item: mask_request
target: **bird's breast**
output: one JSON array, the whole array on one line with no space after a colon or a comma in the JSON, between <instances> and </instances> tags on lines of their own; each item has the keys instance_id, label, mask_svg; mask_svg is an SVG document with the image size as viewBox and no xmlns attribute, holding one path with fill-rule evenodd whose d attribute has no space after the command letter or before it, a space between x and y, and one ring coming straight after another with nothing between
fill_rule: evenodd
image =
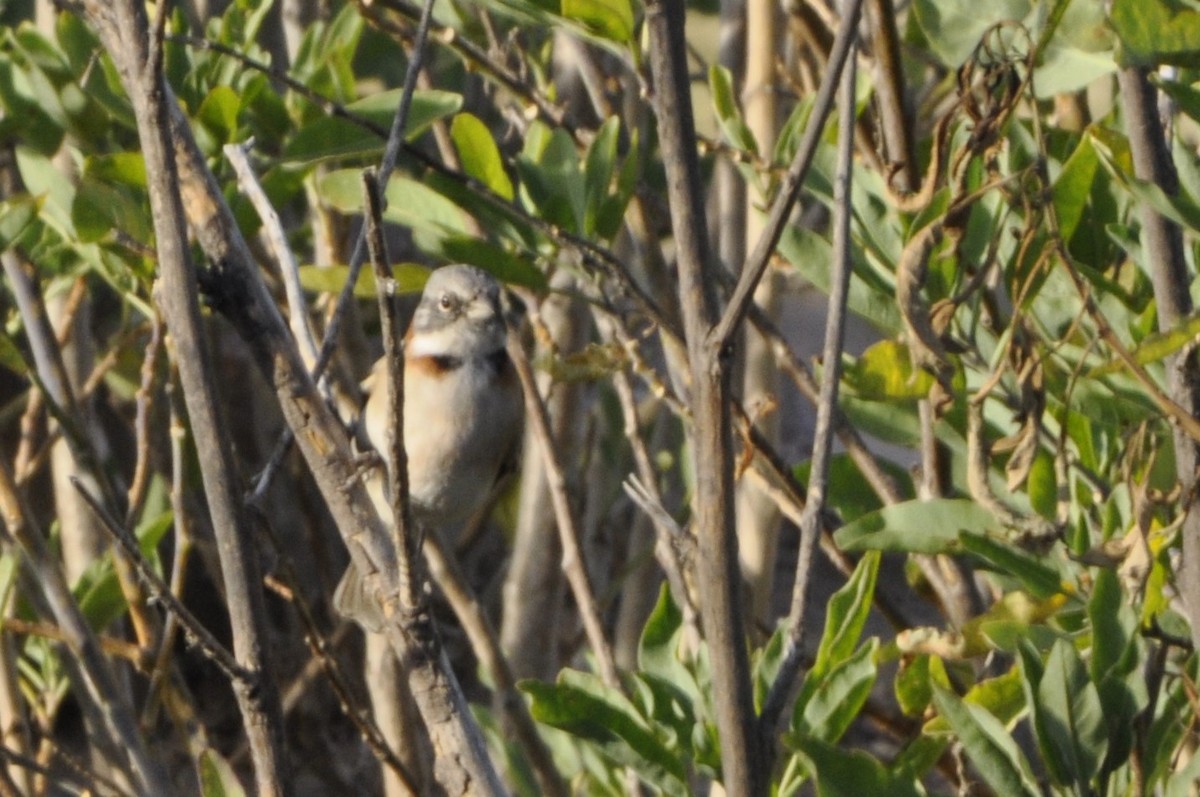
<instances>
[{"instance_id":1,"label":"bird's breast","mask_svg":"<svg viewBox=\"0 0 1200 797\"><path fill-rule=\"evenodd\" d=\"M409 464L410 495L414 508L448 524L463 522L482 507L492 491L502 464L515 444L521 428L521 395L509 362L506 369L485 357L449 362L444 358L424 356L406 360L404 421L405 443Z\"/></svg>"}]
</instances>

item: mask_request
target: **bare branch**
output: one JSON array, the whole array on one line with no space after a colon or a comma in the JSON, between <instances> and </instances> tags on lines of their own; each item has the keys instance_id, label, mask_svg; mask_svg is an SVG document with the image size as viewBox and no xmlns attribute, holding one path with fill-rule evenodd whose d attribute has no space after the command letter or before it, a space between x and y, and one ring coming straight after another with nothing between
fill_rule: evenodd
<instances>
[{"instance_id":1,"label":"bare branch","mask_svg":"<svg viewBox=\"0 0 1200 797\"><path fill-rule=\"evenodd\" d=\"M298 265L289 245L279 217L258 180L248 158L245 144L228 144L223 149L235 172L243 194L250 200L264 226L284 284L288 307L289 326L309 367L316 363L318 353L306 309L306 303L300 282Z\"/></svg>"},{"instance_id":2,"label":"bare branch","mask_svg":"<svg viewBox=\"0 0 1200 797\"><path fill-rule=\"evenodd\" d=\"M713 671L713 690L720 737L724 787L732 797L751 797L765 792L768 775L754 709L739 583L734 523L728 363L733 326L726 335L714 335L717 314L715 292L717 281L707 260L705 227L684 38L684 5L682 0L654 0L646 5L659 137L666 172L672 225L678 255L679 303L682 310L690 373L696 486L694 516L699 548L699 577L707 592L701 608Z\"/></svg>"},{"instance_id":3,"label":"bare branch","mask_svg":"<svg viewBox=\"0 0 1200 797\"><path fill-rule=\"evenodd\" d=\"M741 270L738 283L719 322L710 334L710 345L720 349L728 345L745 315L755 290L765 271L803 186L816 151L829 113L833 106L836 86L849 56L856 33L862 0L849 0L842 11L842 21L806 128L792 163L771 206L765 229Z\"/></svg>"},{"instance_id":4,"label":"bare branch","mask_svg":"<svg viewBox=\"0 0 1200 797\"><path fill-rule=\"evenodd\" d=\"M125 701L123 691L119 690L97 640L72 596L59 564L48 549L41 531L29 525L30 514L12 479L6 462L0 461L0 509L8 535L19 544L51 613L64 635L64 641L78 665L82 680L78 685L81 695L86 695L99 712L118 749L122 752L142 794L149 795L171 794L171 788L161 764L151 757L143 744L132 709Z\"/></svg>"},{"instance_id":5,"label":"bare branch","mask_svg":"<svg viewBox=\"0 0 1200 797\"><path fill-rule=\"evenodd\" d=\"M846 56L838 97L838 155L834 187L833 258L823 354L824 369L818 403L807 495L800 527L800 543L782 663L765 701L760 721L764 733L769 734L778 722L800 666L804 628L804 616L813 554L821 528L821 516L824 512L845 334L846 309L850 274L852 269L850 229L852 216L851 193L856 112L855 105L855 49L853 42Z\"/></svg>"},{"instance_id":6,"label":"bare branch","mask_svg":"<svg viewBox=\"0 0 1200 797\"><path fill-rule=\"evenodd\" d=\"M526 355L515 332L510 334L508 350L516 371L520 379L525 397L526 415L531 424L547 474L547 480L558 525L563 554L563 569L576 601L587 637L597 661L602 679L611 687L621 689L611 646L605 636L596 601L583 560L577 521L570 505L563 468L558 458L545 405L539 393Z\"/></svg>"},{"instance_id":7,"label":"bare branch","mask_svg":"<svg viewBox=\"0 0 1200 797\"><path fill-rule=\"evenodd\" d=\"M397 299L382 230L382 204L379 185L372 170L367 170L362 177L364 196L365 235L370 260L374 270L385 353L385 384L388 412L386 425L388 489L393 526L392 534L397 560L397 577L399 588L399 609L402 615L413 617L427 609L421 588L419 572L421 530L414 526L409 499L408 460L404 442L404 351Z\"/></svg>"},{"instance_id":8,"label":"bare branch","mask_svg":"<svg viewBox=\"0 0 1200 797\"><path fill-rule=\"evenodd\" d=\"M148 49L162 39L150 35L145 5L134 0L122 0L103 9L87 2L88 13L112 57L134 109L147 175L161 280L157 298L175 344L180 379L183 386L219 552L237 662L250 676L253 686L235 689L255 764L256 786L261 795L288 794L287 769L284 763L282 713L273 675L263 649L266 617L252 533L237 484L237 468L216 393L211 364L202 332L196 274L190 258L175 160L169 137L167 90L160 70L161 54Z\"/></svg>"}]
</instances>

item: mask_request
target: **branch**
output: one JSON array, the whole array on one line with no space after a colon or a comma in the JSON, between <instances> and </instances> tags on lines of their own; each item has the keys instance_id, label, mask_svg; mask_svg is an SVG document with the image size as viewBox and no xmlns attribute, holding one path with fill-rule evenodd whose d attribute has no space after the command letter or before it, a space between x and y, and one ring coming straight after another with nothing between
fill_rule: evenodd
<instances>
[{"instance_id":1,"label":"branch","mask_svg":"<svg viewBox=\"0 0 1200 797\"><path fill-rule=\"evenodd\" d=\"M420 532L413 524L409 496L408 461L404 440L404 354L399 307L383 234L382 203L379 184L373 170L366 170L362 176L364 199L364 234L375 277L384 349L386 405L388 409L385 430L388 450L383 452L386 459L388 488L393 527L392 535L397 561L397 576L399 591L399 610L403 616L414 618L427 610L419 578Z\"/></svg>"},{"instance_id":2,"label":"branch","mask_svg":"<svg viewBox=\"0 0 1200 797\"><path fill-rule=\"evenodd\" d=\"M1196 493L1196 469L1200 461L1200 438L1186 428L1184 416L1190 421L1200 414L1200 367L1194 347L1166 359L1167 387L1171 402L1182 409L1182 416L1176 413L1175 454L1177 477L1183 487L1182 561L1179 576L1179 587L1191 621L1193 640L1200 645L1200 498ZM1180 227L1145 203L1141 203L1142 236L1153 287L1160 331L1172 330L1192 312L1191 286ZM1127 66L1117 73L1120 91L1125 103L1125 115L1136 176L1158 186L1168 195L1178 194L1178 181L1167 145L1155 100L1156 95L1144 70Z\"/></svg>"},{"instance_id":3,"label":"branch","mask_svg":"<svg viewBox=\"0 0 1200 797\"><path fill-rule=\"evenodd\" d=\"M395 550L367 494L354 461L344 427L321 398L270 293L265 286L217 182L198 147L186 117L172 97L168 110L183 205L198 243L212 266L199 274L212 305L225 316L247 344L264 375L275 390L283 414L328 509L360 572L379 574L381 592L392 595L396 588ZM503 794L503 789L488 756L483 738L444 656L433 656L395 621L385 625L388 642L397 655L410 661L410 683L438 754L434 765L435 775L447 794ZM96 2L96 25L110 43L122 40L105 20L106 7Z\"/></svg>"},{"instance_id":4,"label":"branch","mask_svg":"<svg viewBox=\"0 0 1200 797\"><path fill-rule=\"evenodd\" d=\"M738 282L720 321L710 335L710 345L720 349L729 345L753 298L754 291L764 274L801 191L821 138L825 122L833 105L835 88L848 59L856 33L862 0L848 0L843 11L842 21L806 128L792 163L780 186L779 192L772 204L765 229L741 270Z\"/></svg>"},{"instance_id":5,"label":"branch","mask_svg":"<svg viewBox=\"0 0 1200 797\"><path fill-rule=\"evenodd\" d=\"M288 308L289 325L307 363L314 365L319 355L306 311L306 304L296 259L290 248L280 219L257 178L251 165L244 144L228 144L222 149L233 167L243 194L249 199L263 224L284 285Z\"/></svg>"},{"instance_id":6,"label":"branch","mask_svg":"<svg viewBox=\"0 0 1200 797\"><path fill-rule=\"evenodd\" d=\"M264 651L267 621L252 533L238 487L237 468L215 387L216 383L202 328L196 275L190 256L174 154L170 144L166 83L160 71L161 53L152 49L152 42L161 46L161 37L150 32L144 2L122 0L102 10L87 2L88 13L113 60L133 108L146 169L160 275L157 297L175 346L177 364L192 427L208 505L218 549L237 662L248 673L249 685L235 680L235 691L252 754L257 790L260 795L284 795L290 791L283 750L283 718L274 675Z\"/></svg>"},{"instance_id":7,"label":"branch","mask_svg":"<svg viewBox=\"0 0 1200 797\"><path fill-rule=\"evenodd\" d=\"M667 179L672 227L677 247L679 294L692 382L690 401L692 416L696 483L693 509L699 549L699 582L705 585L706 599L701 607L712 666L716 721L720 734L723 787L733 797L749 797L765 793L768 776L754 709L741 598L733 514L733 472L728 363L732 335L713 335L716 320L715 277L706 258L706 234L684 36L685 9L682 0L653 0L646 5L658 132Z\"/></svg>"},{"instance_id":8,"label":"branch","mask_svg":"<svg viewBox=\"0 0 1200 797\"><path fill-rule=\"evenodd\" d=\"M409 113L418 76L423 66L424 52L432 16L433 0L425 0L405 75L401 98L392 124L378 171L377 182L386 188L406 136ZM328 324L313 372L313 377L319 379L336 347L341 321L353 300L353 291L366 254L366 228L360 231L350 260L347 279Z\"/></svg>"},{"instance_id":9,"label":"branch","mask_svg":"<svg viewBox=\"0 0 1200 797\"><path fill-rule=\"evenodd\" d=\"M66 646L79 669L68 668L82 677L76 683L80 696L86 695L100 713L116 747L124 754L141 793L145 795L171 794L172 790L161 764L150 756L140 736L132 708L125 700L123 691L119 689L98 642L71 593L59 564L47 547L41 530L31 527L28 522L31 515L11 476L6 463L0 458L0 509L7 535L19 545L48 608L62 632Z\"/></svg>"},{"instance_id":10,"label":"branch","mask_svg":"<svg viewBox=\"0 0 1200 797\"><path fill-rule=\"evenodd\" d=\"M839 130L836 174L834 183L833 260L823 354L824 372L822 376L811 460L811 471L800 529L800 541L791 606L788 617L783 660L763 706L760 725L765 736L771 734L782 713L800 667L804 632L804 619L813 554L821 528L821 516L824 511L843 353L848 289L852 266L850 228L853 211L851 203L855 121L855 48L852 44L845 58L838 98Z\"/></svg>"},{"instance_id":11,"label":"branch","mask_svg":"<svg viewBox=\"0 0 1200 797\"><path fill-rule=\"evenodd\" d=\"M611 648L605 636L596 600L584 564L577 522L570 505L563 468L557 454L545 405L538 391L527 357L515 333L510 334L509 354L522 385L525 398L526 414L538 443L545 469L562 545L563 561L562 566L576 601L587 637L597 661L601 677L608 686L620 690L621 686Z\"/></svg>"}]
</instances>

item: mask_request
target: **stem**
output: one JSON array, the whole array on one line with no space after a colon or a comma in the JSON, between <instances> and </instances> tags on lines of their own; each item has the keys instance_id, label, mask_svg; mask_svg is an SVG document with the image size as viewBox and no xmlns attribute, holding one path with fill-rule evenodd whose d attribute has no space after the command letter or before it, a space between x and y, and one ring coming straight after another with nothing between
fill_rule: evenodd
<instances>
[{"instance_id":1,"label":"stem","mask_svg":"<svg viewBox=\"0 0 1200 797\"><path fill-rule=\"evenodd\" d=\"M748 797L765 793L767 777L754 709L739 582L733 515L732 450L728 366L731 355L732 325L727 335L713 335L716 321L715 276L705 257L706 234L684 39L685 10L683 0L653 0L646 7L659 136L667 179L672 227L677 246L679 291L692 382L690 404L692 413L696 484L694 515L699 548L699 578L707 593L701 610L712 664L716 720L720 733L723 785L731 797Z\"/></svg>"},{"instance_id":2,"label":"stem","mask_svg":"<svg viewBox=\"0 0 1200 797\"><path fill-rule=\"evenodd\" d=\"M236 659L247 679L233 681L253 760L258 794L283 795L290 792L283 748L283 719L275 679L263 649L267 623L256 549L252 548L253 533L241 499L237 468L230 443L231 438L219 405L214 374L202 327L196 272L190 256L175 159L170 142L165 82L159 69L161 62L161 28L150 31L144 4L127 0L110 9L115 28L100 26L136 115L138 132L146 166L161 282L157 297L177 352L177 363L192 428L221 564ZM98 20L104 12L92 12Z\"/></svg>"},{"instance_id":3,"label":"stem","mask_svg":"<svg viewBox=\"0 0 1200 797\"><path fill-rule=\"evenodd\" d=\"M823 354L824 370L820 391L811 462L811 473L800 528L800 542L792 600L787 623L784 658L764 704L761 720L764 735L772 732L783 711L787 696L799 671L804 630L804 618L813 554L820 531L820 519L824 510L841 369L841 356L844 345L846 310L851 263L850 225L852 217L851 198L855 120L855 87L856 73L853 46L846 58L838 99L839 127L837 171L834 183L833 260Z\"/></svg>"},{"instance_id":4,"label":"stem","mask_svg":"<svg viewBox=\"0 0 1200 797\"><path fill-rule=\"evenodd\" d=\"M1136 177L1157 185L1168 195L1178 194L1178 178L1174 170L1156 103L1156 93L1142 68L1129 67L1118 71L1118 84L1125 103L1125 115ZM1139 203L1141 207L1143 244L1151 274L1160 331L1171 330L1191 314L1190 282L1180 226L1157 212L1148 203ZM1196 468L1200 461L1200 448L1195 437L1184 431L1181 418L1174 428L1176 471L1183 489L1182 560L1178 576L1178 585L1191 620L1193 640L1200 645L1200 497L1196 493ZM1189 419L1200 416L1200 368L1193 348L1166 358L1167 391L1171 400L1182 408Z\"/></svg>"},{"instance_id":5,"label":"stem","mask_svg":"<svg viewBox=\"0 0 1200 797\"><path fill-rule=\"evenodd\" d=\"M849 0L843 11L842 21L814 105L813 110L794 159L772 204L766 227L742 269L738 283L719 323L711 333L713 345L718 348L728 345L753 299L753 294L769 263L799 195L819 144L825 121L833 105L835 87L848 59L856 32L862 0Z\"/></svg>"}]
</instances>

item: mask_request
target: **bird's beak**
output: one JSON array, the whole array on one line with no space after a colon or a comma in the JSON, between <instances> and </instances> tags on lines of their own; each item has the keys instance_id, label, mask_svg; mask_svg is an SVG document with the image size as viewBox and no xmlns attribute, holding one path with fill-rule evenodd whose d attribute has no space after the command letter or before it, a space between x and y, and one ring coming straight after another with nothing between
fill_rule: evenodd
<instances>
[{"instance_id":1,"label":"bird's beak","mask_svg":"<svg viewBox=\"0 0 1200 797\"><path fill-rule=\"evenodd\" d=\"M466 316L473 321L487 321L499 314L498 309L486 296L480 295L476 295L468 304L465 310Z\"/></svg>"}]
</instances>

